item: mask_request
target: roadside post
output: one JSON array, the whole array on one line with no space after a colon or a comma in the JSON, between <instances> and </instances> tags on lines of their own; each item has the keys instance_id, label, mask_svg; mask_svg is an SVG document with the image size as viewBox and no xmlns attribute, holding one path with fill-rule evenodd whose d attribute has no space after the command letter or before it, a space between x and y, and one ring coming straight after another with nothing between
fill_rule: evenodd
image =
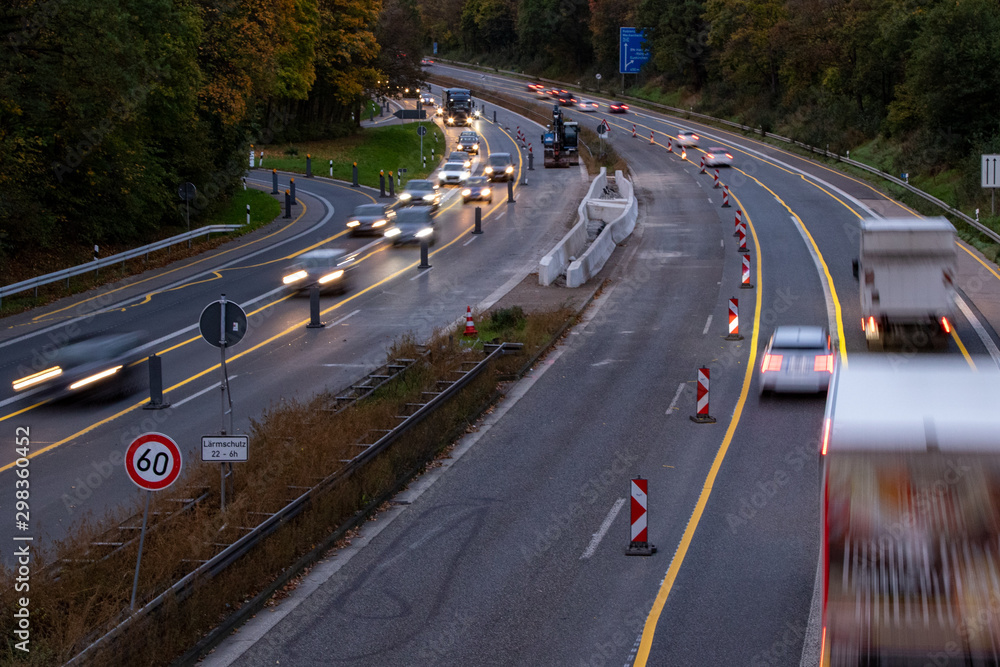
<instances>
[{"instance_id":1,"label":"roadside post","mask_svg":"<svg viewBox=\"0 0 1000 667\"><path fill-rule=\"evenodd\" d=\"M477 206L475 209L475 225L472 234L482 234L481 224L481 220L482 214L481 207Z\"/></svg>"},{"instance_id":2,"label":"roadside post","mask_svg":"<svg viewBox=\"0 0 1000 667\"><path fill-rule=\"evenodd\" d=\"M423 143L424 137L427 132L427 128L422 124L418 124L417 131L420 138L420 153L422 161L424 161L424 152Z\"/></svg>"},{"instance_id":3,"label":"roadside post","mask_svg":"<svg viewBox=\"0 0 1000 667\"><path fill-rule=\"evenodd\" d=\"M513 191L513 187L514 183L512 179L507 181L508 191L508 203L514 203L515 201Z\"/></svg>"},{"instance_id":4,"label":"roadside post","mask_svg":"<svg viewBox=\"0 0 1000 667\"><path fill-rule=\"evenodd\" d=\"M278 177L276 169L272 169L272 190L271 194L275 195L279 194L278 183Z\"/></svg>"},{"instance_id":5,"label":"roadside post","mask_svg":"<svg viewBox=\"0 0 1000 667\"><path fill-rule=\"evenodd\" d=\"M420 244L420 255L421 259L417 269L428 269L432 267L429 263L428 248L429 243L426 237L421 239Z\"/></svg>"},{"instance_id":6,"label":"roadside post","mask_svg":"<svg viewBox=\"0 0 1000 667\"><path fill-rule=\"evenodd\" d=\"M656 551L656 547L648 541L648 519L647 515L648 501L648 480L640 477L631 480L630 489L631 502L630 533L630 542L624 554L628 556L652 556Z\"/></svg>"},{"instance_id":7,"label":"roadside post","mask_svg":"<svg viewBox=\"0 0 1000 667\"><path fill-rule=\"evenodd\" d=\"M359 188L359 179L357 163L358 162L354 162L352 166L352 187ZM331 178L332 176L332 159L331 162Z\"/></svg>"},{"instance_id":8,"label":"roadside post","mask_svg":"<svg viewBox=\"0 0 1000 667\"><path fill-rule=\"evenodd\" d=\"M307 154L306 161L306 178L312 178L312 163L311 154Z\"/></svg>"},{"instance_id":9,"label":"roadside post","mask_svg":"<svg viewBox=\"0 0 1000 667\"><path fill-rule=\"evenodd\" d=\"M296 194L295 179L290 177L290 193L292 206L296 203Z\"/></svg>"},{"instance_id":10,"label":"roadside post","mask_svg":"<svg viewBox=\"0 0 1000 667\"><path fill-rule=\"evenodd\" d=\"M149 375L150 401L142 408L146 410L156 410L170 407L170 404L164 401L162 386L162 358L154 353L148 357Z\"/></svg>"},{"instance_id":11,"label":"roadside post","mask_svg":"<svg viewBox=\"0 0 1000 667\"><path fill-rule=\"evenodd\" d=\"M291 198L289 190L285 189L285 211L284 218L291 218Z\"/></svg>"},{"instance_id":12,"label":"roadside post","mask_svg":"<svg viewBox=\"0 0 1000 667\"><path fill-rule=\"evenodd\" d=\"M388 175L389 195L391 197L395 197L395 187L394 183L395 183L393 176L393 172L391 170Z\"/></svg>"},{"instance_id":13,"label":"roadside post","mask_svg":"<svg viewBox=\"0 0 1000 667\"><path fill-rule=\"evenodd\" d=\"M315 284L310 287L310 321L306 328L323 328L327 325L320 321L320 292L319 285Z\"/></svg>"},{"instance_id":14,"label":"roadside post","mask_svg":"<svg viewBox=\"0 0 1000 667\"><path fill-rule=\"evenodd\" d=\"M384 170L380 170L379 180L380 188L380 197L382 198L386 197L386 190L385 175Z\"/></svg>"},{"instance_id":15,"label":"roadside post","mask_svg":"<svg viewBox=\"0 0 1000 667\"><path fill-rule=\"evenodd\" d=\"M226 366L226 348L240 343L247 331L247 317L245 311L237 304L226 299L223 293L220 300L208 304L203 310L199 319L199 329L202 336L209 344L220 348L221 360L220 372L221 408L221 437L233 432L233 407ZM225 511L227 477L231 480L233 471L230 462L221 461L221 509ZM229 417L227 430L226 415Z\"/></svg>"},{"instance_id":16,"label":"roadside post","mask_svg":"<svg viewBox=\"0 0 1000 667\"><path fill-rule=\"evenodd\" d=\"M136 598L141 559L148 518L150 497L153 491L163 490L173 484L179 476L182 466L182 456L177 444L169 437L160 433L150 432L138 436L128 447L124 460L126 471L130 479L140 488L146 491L145 505L136 566L131 596L130 609L134 610Z\"/></svg>"}]
</instances>

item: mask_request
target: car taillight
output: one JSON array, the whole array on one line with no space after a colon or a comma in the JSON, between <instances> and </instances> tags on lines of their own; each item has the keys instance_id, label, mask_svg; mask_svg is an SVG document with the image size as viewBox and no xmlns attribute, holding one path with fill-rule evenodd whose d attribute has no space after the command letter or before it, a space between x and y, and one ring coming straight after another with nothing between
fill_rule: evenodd
<instances>
[{"instance_id":1,"label":"car taillight","mask_svg":"<svg viewBox=\"0 0 1000 667\"><path fill-rule=\"evenodd\" d=\"M762 363L761 372L779 371L782 365L783 355L777 354L765 354Z\"/></svg>"},{"instance_id":2,"label":"car taillight","mask_svg":"<svg viewBox=\"0 0 1000 667\"><path fill-rule=\"evenodd\" d=\"M831 422L828 417L824 422L824 428L822 444L821 455L826 456L828 447L830 432Z\"/></svg>"},{"instance_id":3,"label":"car taillight","mask_svg":"<svg viewBox=\"0 0 1000 667\"><path fill-rule=\"evenodd\" d=\"M950 323L947 318L942 316L941 319L941 326L942 330L946 333L951 333L951 327Z\"/></svg>"},{"instance_id":4,"label":"car taillight","mask_svg":"<svg viewBox=\"0 0 1000 667\"><path fill-rule=\"evenodd\" d=\"M824 372L833 373L834 367L833 354L826 354L824 355L816 355L814 362L814 371L819 372Z\"/></svg>"}]
</instances>

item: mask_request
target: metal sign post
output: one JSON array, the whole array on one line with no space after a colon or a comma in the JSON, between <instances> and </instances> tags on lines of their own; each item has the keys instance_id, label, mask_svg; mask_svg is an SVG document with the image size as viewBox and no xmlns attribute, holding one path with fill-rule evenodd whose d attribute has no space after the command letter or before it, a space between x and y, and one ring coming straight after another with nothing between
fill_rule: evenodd
<instances>
[{"instance_id":1,"label":"metal sign post","mask_svg":"<svg viewBox=\"0 0 1000 667\"><path fill-rule=\"evenodd\" d=\"M220 367L221 377L220 382L221 414L221 437L233 431L233 409L231 395L228 384L228 375L226 365L226 348L241 342L247 330L247 315L239 305L230 301L222 294L219 301L211 303L203 309L199 321L200 332L205 340L211 344L220 348L221 362ZM232 476L233 470L230 462L220 461L221 489L221 510L225 510L226 498L226 479ZM226 418L229 414L229 427L227 432Z\"/></svg>"},{"instance_id":2,"label":"metal sign post","mask_svg":"<svg viewBox=\"0 0 1000 667\"><path fill-rule=\"evenodd\" d=\"M423 161L423 157L424 153L423 148L423 139L427 132L427 128L422 125L418 125L417 132L420 138L420 149L421 161Z\"/></svg>"}]
</instances>

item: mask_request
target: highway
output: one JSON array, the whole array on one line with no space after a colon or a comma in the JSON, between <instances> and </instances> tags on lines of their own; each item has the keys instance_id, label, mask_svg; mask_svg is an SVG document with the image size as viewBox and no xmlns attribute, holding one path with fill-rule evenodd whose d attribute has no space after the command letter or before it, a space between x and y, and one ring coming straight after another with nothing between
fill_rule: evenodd
<instances>
[{"instance_id":1,"label":"highway","mask_svg":"<svg viewBox=\"0 0 1000 667\"><path fill-rule=\"evenodd\" d=\"M838 343L842 364L866 348L851 261L857 254L858 220L867 214L913 215L866 183L750 138L644 111L607 115L607 100L597 113L565 112L576 121L611 124L613 145L628 161L641 205L637 232L619 248L610 280L576 328L455 451L443 472L403 493L397 505L363 530L357 547L331 556L286 600L225 643L205 664L388 665L432 664L587 665L816 665L819 638L815 595L819 542L819 440L824 400L820 397L757 398L756 375L760 349L778 324L828 325ZM963 304L946 354L980 358L995 353L999 274L963 245L958 283ZM721 193L698 167L699 150L690 150L685 161L666 142L683 127L701 132L704 145L730 146L736 163L720 175L731 188L732 208L721 208ZM649 536L660 551L651 557L627 557L629 477L649 479ZM429 71L529 100L532 96L522 83L436 64ZM733 234L736 207L748 220L753 290L740 290L740 257ZM712 425L693 424L695 370L710 367ZM725 341L730 297L739 297L742 341Z\"/></svg>"},{"instance_id":2,"label":"highway","mask_svg":"<svg viewBox=\"0 0 1000 667\"><path fill-rule=\"evenodd\" d=\"M482 201L483 235L472 235L475 204L463 205L457 189L448 187L437 217L438 239L430 254L431 269L418 270L418 247L394 247L379 238L349 237L344 224L356 205L377 201L379 193L324 179L296 177L297 202L292 215L210 253L5 320L0 331L0 387L0 419L13 434L16 427L28 426L31 434L32 528L41 547L61 538L85 515L99 517L109 510L123 511L137 501L138 490L127 477L121 462L126 446L142 431L164 431L181 444L186 466L200 465L200 436L218 433L221 426L219 351L201 338L196 325L202 309L221 295L244 306L249 316L249 331L241 343L227 352L236 433L247 433L251 420L279 401L308 397L323 390L339 391L383 362L390 343L411 332L419 341L464 316L467 307L490 303L532 271L545 250L562 236L588 183L578 170L558 173L535 172L528 187L516 186L517 203L508 203L502 182L491 205ZM113 402L54 403L31 391L12 396L11 381L42 365L53 346L72 335L141 330L150 342L145 352L161 355L169 410L142 411L149 396L138 394ZM323 297L321 305L325 329L307 330L309 300L289 295L280 284L283 271L297 254L314 247L342 247L359 256L352 287L345 295ZM515 167L525 170L512 139L502 127L478 120L475 125L491 150L515 153ZM0 439L0 486L13 489L14 437ZM257 170L249 173L248 184L270 192L271 173ZM461 130L447 129L449 151ZM289 174L281 174L280 189L288 187ZM2 547L5 563L10 561L9 547Z\"/></svg>"}]
</instances>

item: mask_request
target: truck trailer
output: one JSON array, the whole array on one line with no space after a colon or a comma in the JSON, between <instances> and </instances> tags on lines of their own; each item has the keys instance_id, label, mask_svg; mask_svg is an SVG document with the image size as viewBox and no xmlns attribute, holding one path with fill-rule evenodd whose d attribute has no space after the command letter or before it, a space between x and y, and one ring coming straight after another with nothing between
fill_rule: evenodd
<instances>
[{"instance_id":1,"label":"truck trailer","mask_svg":"<svg viewBox=\"0 0 1000 667\"><path fill-rule=\"evenodd\" d=\"M1000 412L995 408L1000 391L1000 371L990 358L973 358L974 369L959 355L853 355L836 373L830 386L821 437L822 509L820 561L822 588L821 666L870 665L1000 665Z\"/></svg>"},{"instance_id":2,"label":"truck trailer","mask_svg":"<svg viewBox=\"0 0 1000 667\"><path fill-rule=\"evenodd\" d=\"M956 266L955 228L944 217L921 218L866 219L861 221L860 253L854 267L855 276L860 282L862 324L869 350L879 350L891 346L924 347L931 343L934 347L946 347L953 317L955 290L953 283Z\"/></svg>"}]
</instances>

